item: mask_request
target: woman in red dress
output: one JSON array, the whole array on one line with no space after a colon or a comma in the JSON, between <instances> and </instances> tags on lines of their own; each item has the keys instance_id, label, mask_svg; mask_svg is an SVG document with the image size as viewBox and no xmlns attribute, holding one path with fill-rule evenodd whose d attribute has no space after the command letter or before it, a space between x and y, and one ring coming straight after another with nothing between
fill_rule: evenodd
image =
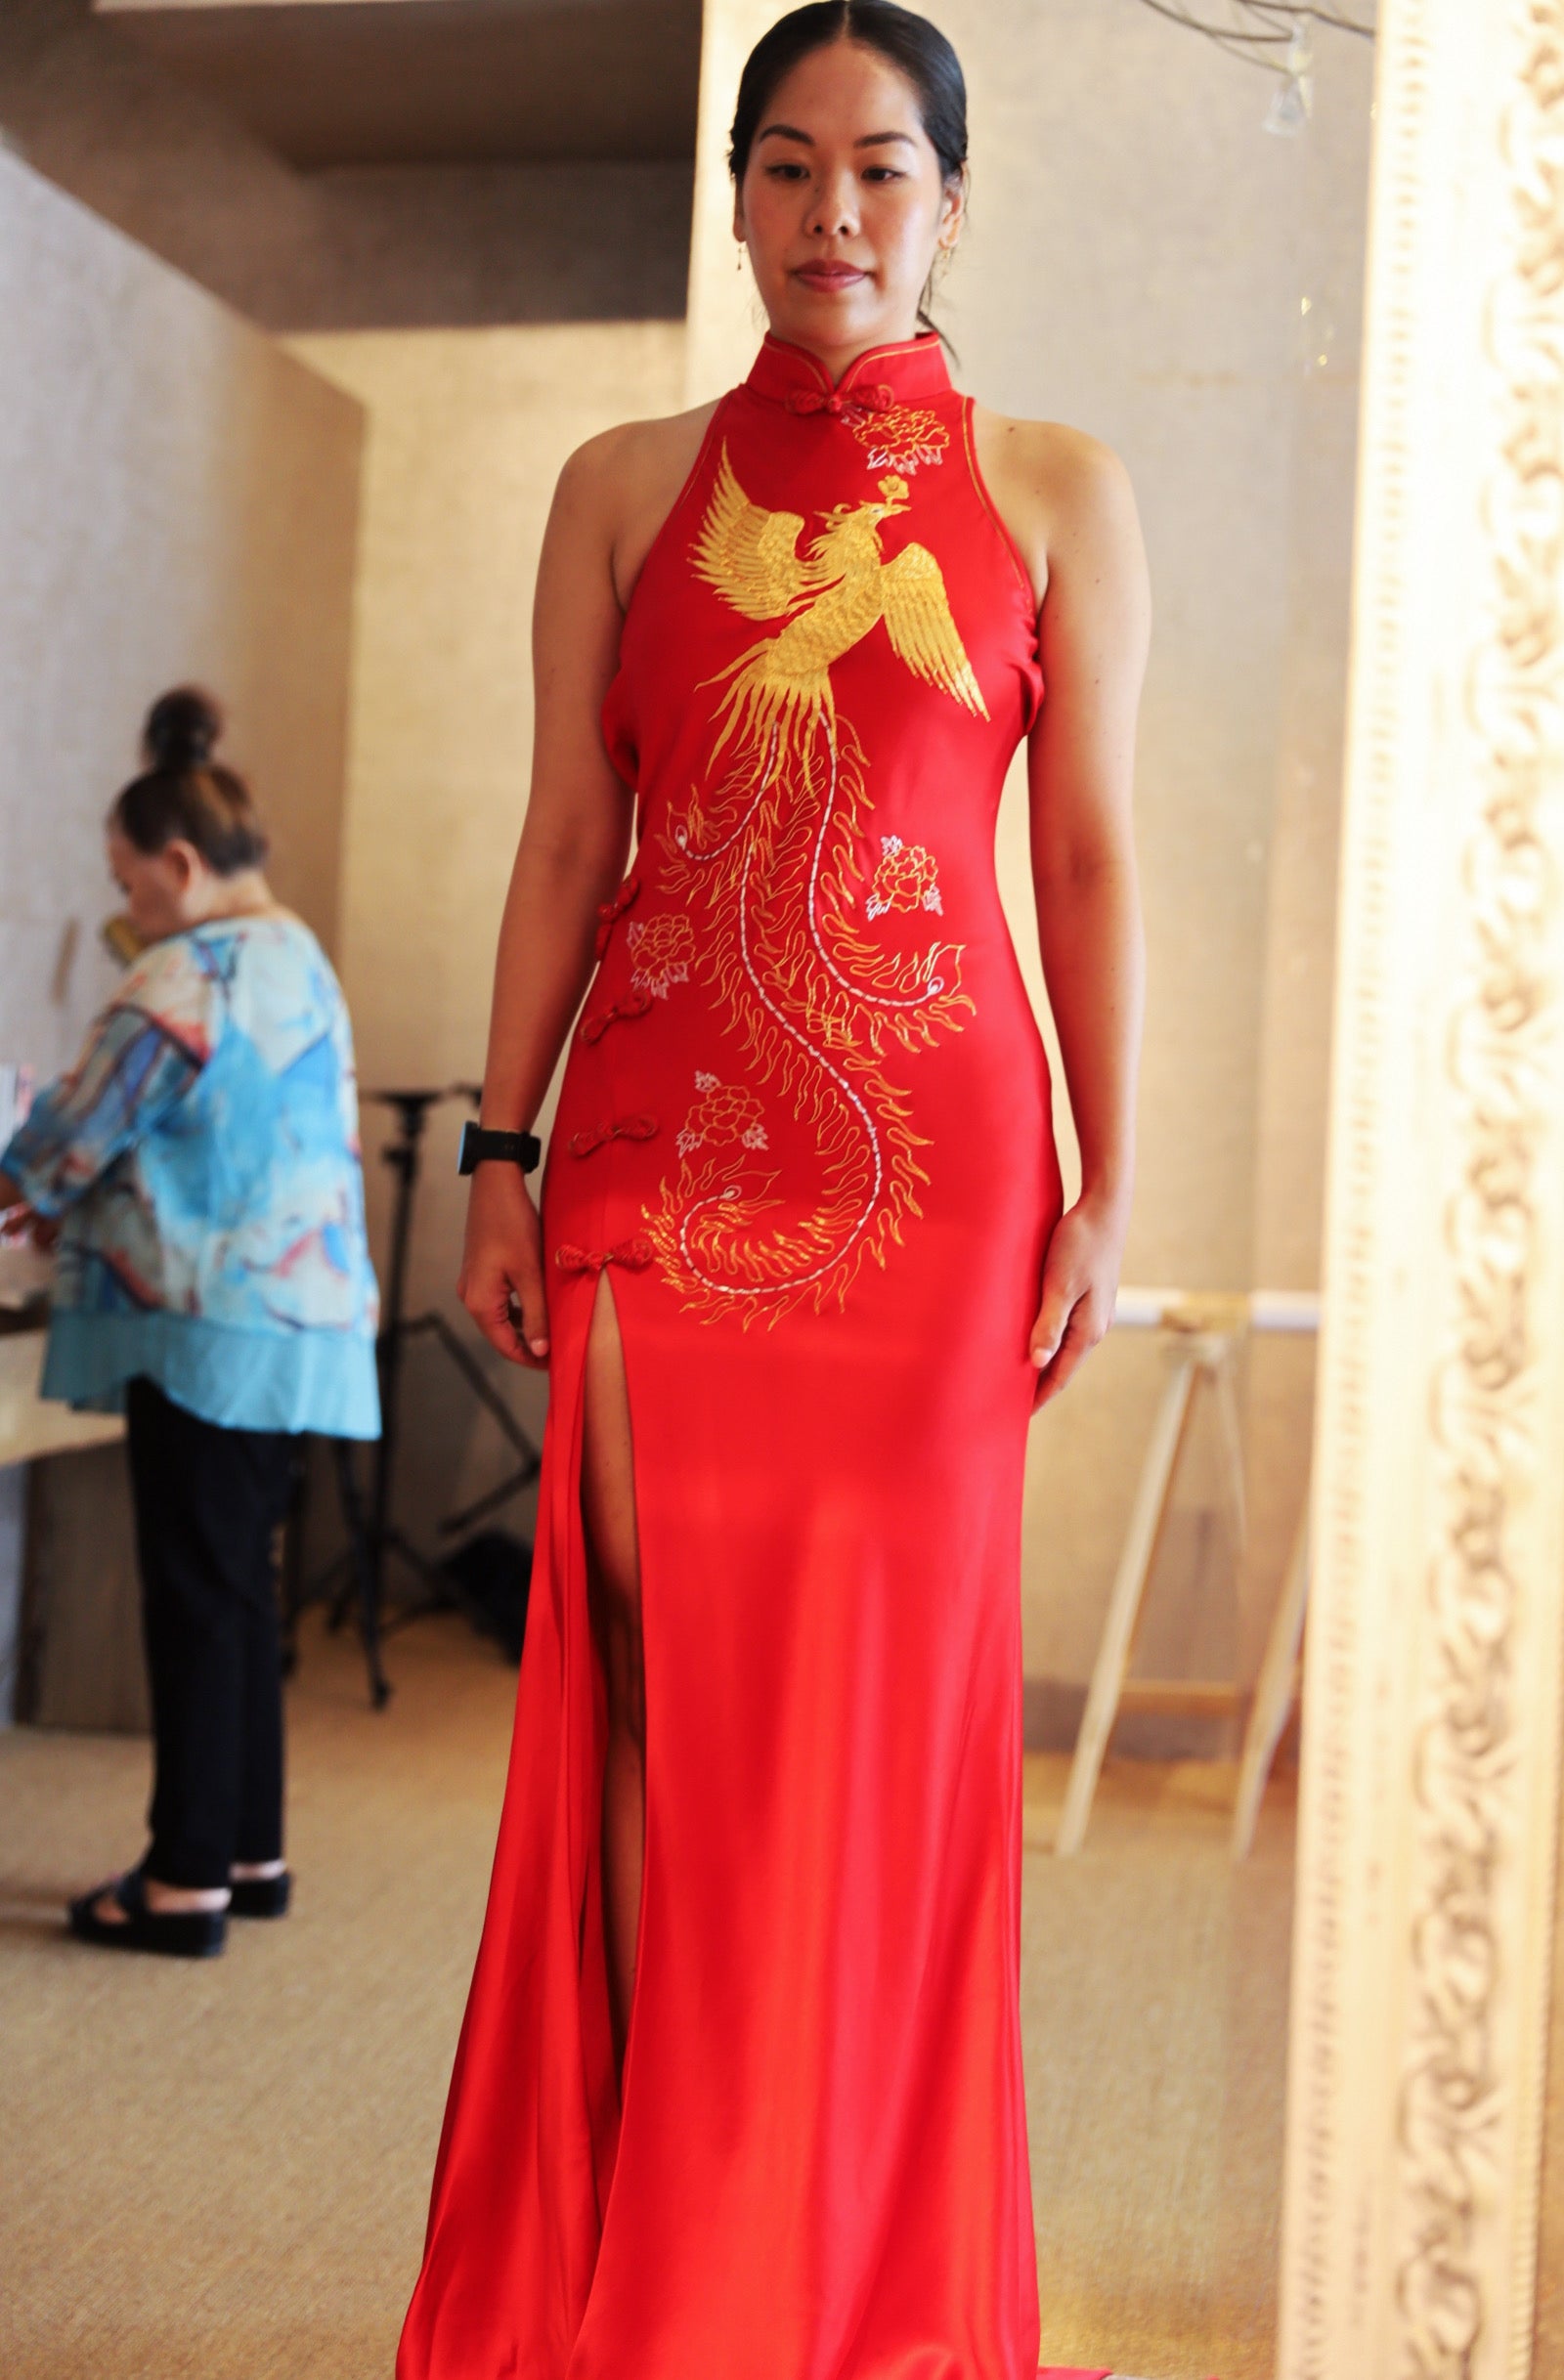
<instances>
[{"instance_id":1,"label":"woman in red dress","mask_svg":"<svg viewBox=\"0 0 1564 2380\"><path fill-rule=\"evenodd\" d=\"M497 1348L552 1375L534 1587L492 1892L439 2153L425 2256L397 2368L410 2380L1031 2380L1039 2330L1018 2002L1021 1784L1020 1526L1026 1424L1108 1324L1126 1223L1142 969L1128 802L1149 608L1133 497L1113 455L1074 430L1000 419L954 391L919 293L962 228L966 139L960 66L931 24L880 0L831 0L781 20L748 62L732 135L736 223L772 326L748 380L714 407L594 439L563 471L539 572L534 785L501 932L483 1122L525 1130L573 1034L538 1216L514 1164L484 1162L471 1200L461 1294ZM1063 1216L1046 1060L995 888L994 818L1009 761L1027 740L1038 925L1084 1175Z\"/></svg>"}]
</instances>

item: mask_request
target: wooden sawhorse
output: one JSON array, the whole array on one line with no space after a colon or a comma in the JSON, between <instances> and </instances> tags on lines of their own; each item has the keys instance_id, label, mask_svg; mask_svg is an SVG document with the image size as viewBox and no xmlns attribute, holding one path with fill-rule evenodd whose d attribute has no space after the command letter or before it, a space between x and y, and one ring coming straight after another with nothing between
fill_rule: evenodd
<instances>
[{"instance_id":1,"label":"wooden sawhorse","mask_svg":"<svg viewBox=\"0 0 1564 2380\"><path fill-rule=\"evenodd\" d=\"M1128 1674L1149 1581L1197 1393L1204 1387L1215 1397L1224 1441L1227 1484L1238 1543L1246 1533L1241 1443L1233 1379L1233 1359L1246 1330L1315 1331L1320 1302L1312 1292L1195 1293L1124 1288L1118 1293L1114 1324L1155 1328L1173 1334L1176 1350L1144 1462L1076 1744L1056 1846L1059 1856L1080 1850L1112 1729L1119 1715L1133 1710L1206 1717L1231 1715L1240 1707L1239 1689L1229 1682L1130 1680ZM1307 1514L1297 1536L1256 1687L1245 1735L1232 1840L1236 1858L1249 1848L1267 1776L1296 1693L1308 1573Z\"/></svg>"}]
</instances>

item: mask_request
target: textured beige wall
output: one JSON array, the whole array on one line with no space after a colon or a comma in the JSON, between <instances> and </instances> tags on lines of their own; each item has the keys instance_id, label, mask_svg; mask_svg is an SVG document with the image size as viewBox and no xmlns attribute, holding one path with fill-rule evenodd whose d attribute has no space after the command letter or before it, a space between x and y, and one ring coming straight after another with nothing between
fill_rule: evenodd
<instances>
[{"instance_id":1,"label":"textured beige wall","mask_svg":"<svg viewBox=\"0 0 1564 2380\"><path fill-rule=\"evenodd\" d=\"M1139 1192L1126 1276L1192 1286L1313 1285L1318 1237L1364 220L1371 46L1321 31L1316 123L1291 142L1259 130L1268 85L1207 44L1124 0L947 0L934 13L961 54L969 82L974 181L970 231L937 309L960 354L957 378L997 409L1084 426L1119 450L1135 479L1151 556L1157 624L1143 714L1137 800L1151 966ZM1111 1338L1034 1435L1026 1526L1025 1612L1028 1674L1067 1685L1086 1676L1161 1369L1155 1347L1126 1331ZM1148 1669L1216 1675L1249 1666L1301 1492L1310 1376L1307 1349L1262 1350L1252 1364L1255 1536L1240 1595L1207 1432L1200 1432L1169 1533L1143 1646ZM709 0L693 240L688 393L706 395L743 372L761 325L748 282L734 275L723 148L742 56L780 10L765 0ZM999 869L1022 962L1042 1009L1019 784L1014 780L1000 833ZM1304 336L1332 323L1326 365Z\"/></svg>"},{"instance_id":2,"label":"textured beige wall","mask_svg":"<svg viewBox=\"0 0 1564 2380\"><path fill-rule=\"evenodd\" d=\"M533 721L529 643L534 575L554 480L570 450L603 426L677 406L682 372L681 325L607 324L441 333L314 335L291 342L296 353L362 402L369 415L360 560L351 772L345 844L344 970L366 1085L443 1083L480 1075L499 919L527 792ZM404 1510L424 1536L436 1515L498 1478L502 1459L492 1425L479 1420L441 1358L425 1343L410 1355L408 1396L412 1424L400 1479ZM461 1106L437 1111L430 1129L413 1269L413 1307L443 1306L476 1352L486 1352L453 1297L465 1197L453 1172ZM495 1362L491 1369L531 1425L542 1422L542 1384ZM385 1248L388 1176L370 1159L370 1223L377 1253ZM366 1106L366 1147L377 1147L384 1123Z\"/></svg>"},{"instance_id":3,"label":"textured beige wall","mask_svg":"<svg viewBox=\"0 0 1564 2380\"><path fill-rule=\"evenodd\" d=\"M95 933L114 900L105 873L101 826L109 799L134 768L139 726L151 698L180 677L208 681L230 708L232 757L249 772L275 840L275 883L334 947L362 411L355 403L12 157L0 156L0 514L6 526L0 619L0 1055L55 1069L68 1058L110 977Z\"/></svg>"},{"instance_id":4,"label":"textured beige wall","mask_svg":"<svg viewBox=\"0 0 1564 2380\"><path fill-rule=\"evenodd\" d=\"M1253 1219L1253 1277L1270 1285L1314 1287L1319 1275L1335 930L1339 810L1356 467L1371 60L1366 44L1323 43L1316 116L1305 146L1295 257L1294 354L1284 633L1268 852ZM1312 1340L1257 1341L1249 1357L1247 1413L1253 1540L1238 1613L1239 1665L1246 1675L1258 1664L1279 1570L1303 1506L1314 1374Z\"/></svg>"}]
</instances>

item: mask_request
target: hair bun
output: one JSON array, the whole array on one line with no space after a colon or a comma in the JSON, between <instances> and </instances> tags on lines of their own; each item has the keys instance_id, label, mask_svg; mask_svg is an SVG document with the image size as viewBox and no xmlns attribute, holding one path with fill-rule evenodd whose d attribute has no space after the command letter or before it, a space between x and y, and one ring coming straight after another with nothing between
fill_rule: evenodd
<instances>
[{"instance_id":1,"label":"hair bun","mask_svg":"<svg viewBox=\"0 0 1564 2380\"><path fill-rule=\"evenodd\" d=\"M148 760L155 770L180 771L202 766L209 760L223 730L223 714L214 699L198 687L186 686L167 691L152 705L144 728L143 741Z\"/></svg>"}]
</instances>

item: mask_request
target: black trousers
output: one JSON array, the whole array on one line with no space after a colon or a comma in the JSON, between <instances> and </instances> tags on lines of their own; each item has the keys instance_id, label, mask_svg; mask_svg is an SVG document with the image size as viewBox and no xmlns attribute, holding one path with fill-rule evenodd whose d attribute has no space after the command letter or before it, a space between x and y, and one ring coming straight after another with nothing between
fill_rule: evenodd
<instances>
[{"instance_id":1,"label":"black trousers","mask_svg":"<svg viewBox=\"0 0 1564 2380\"><path fill-rule=\"evenodd\" d=\"M215 1426L174 1404L150 1378L138 1377L126 1385L126 1416L154 1741L154 1774L147 1872L167 1884L203 1888L227 1885L231 1862L263 1863L282 1856L283 1773L281 1640L272 1542L290 1492L290 1441L287 1435Z\"/></svg>"}]
</instances>

